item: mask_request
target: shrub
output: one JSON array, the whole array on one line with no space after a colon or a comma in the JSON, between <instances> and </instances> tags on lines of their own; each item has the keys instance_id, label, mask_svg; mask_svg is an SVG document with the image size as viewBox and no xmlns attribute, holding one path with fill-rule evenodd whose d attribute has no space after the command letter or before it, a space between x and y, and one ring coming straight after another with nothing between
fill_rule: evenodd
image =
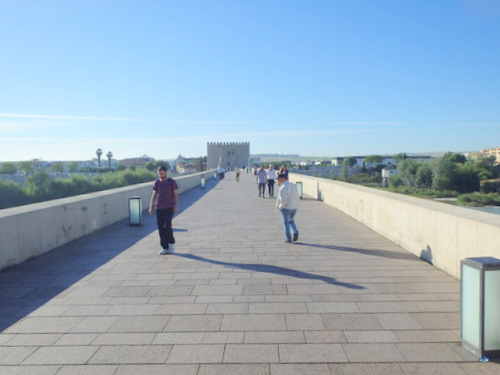
<instances>
[{"instance_id":1,"label":"shrub","mask_svg":"<svg viewBox=\"0 0 500 375\"><path fill-rule=\"evenodd\" d=\"M5 182L0 182L0 209L49 200L89 193L96 191L131 185L155 180L155 174L142 169L134 171L127 170L122 172L109 172L105 174L100 174L94 178L77 175L72 175L70 179L55 178L51 176L44 170L40 170L26 179L26 187L23 189L17 184L11 181Z\"/></svg>"},{"instance_id":2,"label":"shrub","mask_svg":"<svg viewBox=\"0 0 500 375\"><path fill-rule=\"evenodd\" d=\"M0 181L0 209L8 208L10 207L22 205L30 203L30 199L28 196L18 184L12 181Z\"/></svg>"},{"instance_id":3,"label":"shrub","mask_svg":"<svg viewBox=\"0 0 500 375\"><path fill-rule=\"evenodd\" d=\"M469 194L464 194L460 195L457 199L457 204L464 206L479 206L479 207L487 205L500 205L500 193L479 194L481 193L471 193Z\"/></svg>"},{"instance_id":4,"label":"shrub","mask_svg":"<svg viewBox=\"0 0 500 375\"><path fill-rule=\"evenodd\" d=\"M396 175L391 176L389 179L389 187L392 189L396 188L403 185L403 181L400 176L396 174Z\"/></svg>"},{"instance_id":5,"label":"shrub","mask_svg":"<svg viewBox=\"0 0 500 375\"><path fill-rule=\"evenodd\" d=\"M484 180L480 182L480 191L484 194L493 193L497 192L496 193L500 192L500 179L492 179L488 180Z\"/></svg>"}]
</instances>

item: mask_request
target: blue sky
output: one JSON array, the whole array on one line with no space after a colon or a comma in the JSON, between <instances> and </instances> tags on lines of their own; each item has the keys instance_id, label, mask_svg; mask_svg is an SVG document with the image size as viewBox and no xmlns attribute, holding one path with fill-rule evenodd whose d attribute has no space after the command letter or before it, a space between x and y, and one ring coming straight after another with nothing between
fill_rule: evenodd
<instances>
[{"instance_id":1,"label":"blue sky","mask_svg":"<svg viewBox=\"0 0 500 375\"><path fill-rule=\"evenodd\" d=\"M97 148L112 152L119 159L146 154L158 158L205 155L207 141L250 141L252 153L291 153L312 156L335 156L448 151L467 151L500 146L500 2L496 0L340 0L320 1L268 0L264 1L172 0L117 1L95 0L0 0L0 160L83 160L92 158Z\"/></svg>"}]
</instances>

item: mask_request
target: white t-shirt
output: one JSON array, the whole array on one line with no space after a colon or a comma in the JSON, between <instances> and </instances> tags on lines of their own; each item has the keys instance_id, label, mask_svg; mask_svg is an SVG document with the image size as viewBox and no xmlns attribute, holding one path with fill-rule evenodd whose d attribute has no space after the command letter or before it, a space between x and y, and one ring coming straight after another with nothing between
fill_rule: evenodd
<instances>
[{"instance_id":1,"label":"white t-shirt","mask_svg":"<svg viewBox=\"0 0 500 375\"><path fill-rule=\"evenodd\" d=\"M268 168L267 173L268 180L276 180L277 178L277 170L273 169L269 169Z\"/></svg>"},{"instance_id":2,"label":"white t-shirt","mask_svg":"<svg viewBox=\"0 0 500 375\"><path fill-rule=\"evenodd\" d=\"M278 198L276 203L276 207L278 210L285 209L297 209L299 204L299 200L300 198L297 190L296 185L286 180L281 186L279 191Z\"/></svg>"}]
</instances>

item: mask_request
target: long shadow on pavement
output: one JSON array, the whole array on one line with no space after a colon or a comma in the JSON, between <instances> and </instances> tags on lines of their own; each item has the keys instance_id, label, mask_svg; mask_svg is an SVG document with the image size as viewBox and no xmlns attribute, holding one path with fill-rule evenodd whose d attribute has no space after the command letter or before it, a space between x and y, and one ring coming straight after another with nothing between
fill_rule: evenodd
<instances>
[{"instance_id":1,"label":"long shadow on pavement","mask_svg":"<svg viewBox=\"0 0 500 375\"><path fill-rule=\"evenodd\" d=\"M0 333L58 295L67 291L71 286L111 260L156 230L156 217L143 212L143 225L138 227L129 227L128 218L60 247L0 272ZM187 209L217 185L218 181L211 179L206 182L206 189L195 188L180 195L178 216ZM186 230L174 228L174 232Z\"/></svg>"},{"instance_id":2,"label":"long shadow on pavement","mask_svg":"<svg viewBox=\"0 0 500 375\"><path fill-rule=\"evenodd\" d=\"M205 262L222 266L250 271L268 273L298 278L302 279L317 280L330 284L351 289L365 289L365 287L359 285L341 282L332 277L328 277L282 267L262 264L254 264L240 263L226 262L214 260L191 254L173 253L172 255L194 260Z\"/></svg>"},{"instance_id":3,"label":"long shadow on pavement","mask_svg":"<svg viewBox=\"0 0 500 375\"><path fill-rule=\"evenodd\" d=\"M370 256L386 257L387 258L406 260L421 261L418 257L410 253L399 252L377 249L363 249L345 246L327 245L314 244L299 242L295 242L296 245L311 247L348 252L357 253Z\"/></svg>"}]
</instances>

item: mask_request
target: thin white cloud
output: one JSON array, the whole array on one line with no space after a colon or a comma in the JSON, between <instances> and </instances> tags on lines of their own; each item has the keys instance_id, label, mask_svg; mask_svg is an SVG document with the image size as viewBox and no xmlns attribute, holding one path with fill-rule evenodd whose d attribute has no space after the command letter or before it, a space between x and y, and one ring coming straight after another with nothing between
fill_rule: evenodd
<instances>
[{"instance_id":1,"label":"thin white cloud","mask_svg":"<svg viewBox=\"0 0 500 375\"><path fill-rule=\"evenodd\" d=\"M373 121L339 121L337 122L333 122L329 124L334 125L346 125L377 126L401 126L406 124L403 122L393 122Z\"/></svg>"},{"instance_id":2,"label":"thin white cloud","mask_svg":"<svg viewBox=\"0 0 500 375\"><path fill-rule=\"evenodd\" d=\"M145 120L137 119L122 118L104 117L78 116L53 115L22 114L0 113L0 117L13 118L19 118L40 119L47 120L45 119L58 120L63 120L96 121L110 121L141 122Z\"/></svg>"},{"instance_id":3,"label":"thin white cloud","mask_svg":"<svg viewBox=\"0 0 500 375\"><path fill-rule=\"evenodd\" d=\"M28 119L37 120L35 119L44 120L55 120L78 121L87 121L132 122L166 123L171 124L182 124L205 125L245 125L250 123L242 121L228 121L206 120L151 120L131 118L109 117L81 116L53 115L24 114L0 113L0 117L7 118Z\"/></svg>"},{"instance_id":4,"label":"thin white cloud","mask_svg":"<svg viewBox=\"0 0 500 375\"><path fill-rule=\"evenodd\" d=\"M461 127L500 127L500 123L494 124L496 123L482 123L484 124L478 123L472 123L470 124L459 124L456 126Z\"/></svg>"}]
</instances>

